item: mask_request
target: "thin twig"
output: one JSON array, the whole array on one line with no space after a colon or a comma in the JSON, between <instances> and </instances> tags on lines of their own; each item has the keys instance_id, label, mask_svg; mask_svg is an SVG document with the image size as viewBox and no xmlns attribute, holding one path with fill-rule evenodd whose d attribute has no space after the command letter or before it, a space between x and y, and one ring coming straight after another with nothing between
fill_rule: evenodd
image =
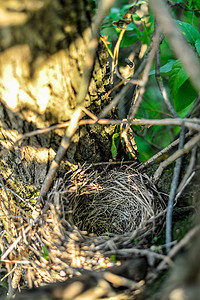
<instances>
[{"instance_id":1,"label":"thin twig","mask_svg":"<svg viewBox=\"0 0 200 300\"><path fill-rule=\"evenodd\" d=\"M96 120L94 121L98 120L97 116L95 115L87 109L88 108L83 107L83 112L88 115L91 119Z\"/></svg>"},{"instance_id":2,"label":"thin twig","mask_svg":"<svg viewBox=\"0 0 200 300\"><path fill-rule=\"evenodd\" d=\"M193 113L195 109L196 109L200 102L200 93L199 93L195 101L189 111L186 115L185 117L187 118L191 116Z\"/></svg>"},{"instance_id":3,"label":"thin twig","mask_svg":"<svg viewBox=\"0 0 200 300\"><path fill-rule=\"evenodd\" d=\"M185 235L183 239L172 248L168 254L168 256L171 260L172 259L189 243L200 230L200 226L198 225L193 228ZM150 276L148 279L148 284L150 284L153 282L160 276L161 272L165 271L170 266L163 260L158 265L156 269Z\"/></svg>"},{"instance_id":4,"label":"thin twig","mask_svg":"<svg viewBox=\"0 0 200 300\"><path fill-rule=\"evenodd\" d=\"M118 60L120 45L123 38L124 34L126 31L127 27L132 21L131 15L133 14L136 9L137 8L133 5L123 17L123 21L121 20L119 21L123 23L122 26L116 23L115 25L121 30L119 36L115 45L112 57L111 74L110 82L113 83L113 76L115 69L118 64Z\"/></svg>"},{"instance_id":5,"label":"thin twig","mask_svg":"<svg viewBox=\"0 0 200 300\"><path fill-rule=\"evenodd\" d=\"M179 138L178 138L169 145L162 150L157 153L148 160L140 165L139 165L137 169L140 170L146 167L155 161L161 156L166 153L170 151L171 149L179 144ZM187 137L191 135L191 132L189 132L184 136Z\"/></svg>"},{"instance_id":6,"label":"thin twig","mask_svg":"<svg viewBox=\"0 0 200 300\"><path fill-rule=\"evenodd\" d=\"M124 34L128 25L130 22L128 23L124 23L122 28L121 29L118 39L114 48L113 56L112 60L111 71L111 76L110 81L112 85L113 82L113 75L115 70L115 66L116 67L118 63L118 59L120 44L122 40Z\"/></svg>"},{"instance_id":7,"label":"thin twig","mask_svg":"<svg viewBox=\"0 0 200 300\"><path fill-rule=\"evenodd\" d=\"M164 169L165 168L177 159L186 153L194 147L200 140L200 134L197 134L187 142L184 146L184 148L178 150L172 155L167 159L161 163L159 167L154 174L153 178L154 182L157 182L161 175Z\"/></svg>"},{"instance_id":8,"label":"thin twig","mask_svg":"<svg viewBox=\"0 0 200 300\"><path fill-rule=\"evenodd\" d=\"M140 80L138 80L138 78L143 71L146 66L147 66L147 62L149 58L149 53L151 52L153 45L151 42L149 48L138 68L135 72L134 74L128 82L125 82L126 84L122 89L119 94L115 96L115 97L103 110L100 114L99 113L98 120L99 120L107 116L107 114L111 111L113 107L117 106L118 102L124 97L130 88L137 83L139 85L144 85L144 79ZM116 67L116 72L118 71Z\"/></svg>"},{"instance_id":9,"label":"thin twig","mask_svg":"<svg viewBox=\"0 0 200 300\"><path fill-rule=\"evenodd\" d=\"M7 192L7 188L6 187L4 184L4 183L2 179L0 175L0 183L1 181L0 186L2 186L5 192L6 196L8 200L8 206L9 216L11 214L10 209L10 198ZM10 223L10 220L9 221Z\"/></svg>"},{"instance_id":10,"label":"thin twig","mask_svg":"<svg viewBox=\"0 0 200 300\"><path fill-rule=\"evenodd\" d=\"M191 156L189 164L182 180L178 187L177 192L178 193L183 190L183 186L184 187L186 182L191 175L194 169L195 164L196 160L197 146L196 146L192 149L191 154Z\"/></svg>"},{"instance_id":11,"label":"thin twig","mask_svg":"<svg viewBox=\"0 0 200 300\"><path fill-rule=\"evenodd\" d=\"M170 265L173 263L169 257L152 251L152 250L145 249L141 249L133 248L130 249L126 248L128 249L122 249L110 250L105 252L104 255L108 255L117 254L119 255L124 253L127 254L133 254L145 256L150 259L154 258L159 259L166 263Z\"/></svg>"},{"instance_id":12,"label":"thin twig","mask_svg":"<svg viewBox=\"0 0 200 300\"><path fill-rule=\"evenodd\" d=\"M181 241L172 248L168 254L168 257L171 259L184 247L188 244L193 237L200 231L200 226L198 225L197 225L188 232ZM157 271L161 271L166 268L166 263L163 261L158 265L157 270Z\"/></svg>"},{"instance_id":13,"label":"thin twig","mask_svg":"<svg viewBox=\"0 0 200 300\"><path fill-rule=\"evenodd\" d=\"M78 125L80 126L85 125L93 125L97 124L106 125L129 124L127 120L117 120L101 119L106 116L113 107L114 106L118 103L123 95L125 95L126 91L127 91L127 87L130 88L130 85L126 85L122 90L105 109L105 110L102 111L98 117L98 122L92 113L93 117L92 119L80 120L80 121ZM191 119L183 118L185 119L164 119L160 120L148 119L140 119L132 120L130 124L133 125L173 125L180 126L184 123L186 128L187 127L198 131L200 131L200 120L195 118ZM7 149L5 149L1 152L0 156L4 155L14 147L18 145L21 141L28 137L31 137L37 135L43 134L54 130L59 129L65 128L69 126L69 122L66 122L51 126L47 128L35 130L25 134L19 139L11 146ZM198 103L197 101L195 107ZM198 100L199 102L199 97ZM194 105L193 108L194 110Z\"/></svg>"},{"instance_id":14,"label":"thin twig","mask_svg":"<svg viewBox=\"0 0 200 300\"><path fill-rule=\"evenodd\" d=\"M174 201L174 205L176 205L178 199L181 195L186 186L190 183L195 174L195 171L194 171L185 179L183 180L185 181L180 183L182 184L180 190L178 186L177 193L177 194Z\"/></svg>"},{"instance_id":15,"label":"thin twig","mask_svg":"<svg viewBox=\"0 0 200 300\"><path fill-rule=\"evenodd\" d=\"M166 118L166 119L159 120L153 119L136 119L131 121L130 124L133 125L173 125L180 126L184 123L186 128L187 127L198 131L200 131L200 120L195 118L191 119L187 118L173 119ZM109 104L109 108L108 105L105 110L104 109L98 117L98 122L94 116L93 114L93 119L89 119L81 120L80 121L78 125L80 126L85 125L93 125L97 124L106 125L129 124L127 120L117 120L103 119L104 116L108 114L111 109L120 101L120 97L124 95L125 94L127 90L125 88L129 86L128 85L124 87L123 93L118 94L116 98L112 99L116 101L114 101ZM69 122L66 122L51 126L47 128L35 130L25 134L19 139L8 149L4 149L1 153L1 156L5 154L27 137L31 137L37 135L43 134L54 130L59 129L65 128L69 126Z\"/></svg>"},{"instance_id":16,"label":"thin twig","mask_svg":"<svg viewBox=\"0 0 200 300\"><path fill-rule=\"evenodd\" d=\"M144 94L149 75L157 49L159 42L159 31L156 30L155 35L152 40L152 44L153 44L151 51L150 51L148 56L147 61L142 78L142 83L140 87L137 99L134 99L130 110L128 115L128 119L132 121L135 117L138 111L140 105L143 99Z\"/></svg>"},{"instance_id":17,"label":"thin twig","mask_svg":"<svg viewBox=\"0 0 200 300\"><path fill-rule=\"evenodd\" d=\"M121 90L107 106L102 110L98 116L98 122L96 123L99 123L100 119L101 119L107 116L109 112L114 108L112 107L116 107L120 100L125 97L126 94L131 87L131 86L132 85L128 84L124 86Z\"/></svg>"},{"instance_id":18,"label":"thin twig","mask_svg":"<svg viewBox=\"0 0 200 300\"><path fill-rule=\"evenodd\" d=\"M116 65L115 70L115 72L118 78L120 78L125 84L130 83L134 85L143 85L143 81L139 79L140 80L136 79L127 79L121 75Z\"/></svg>"},{"instance_id":19,"label":"thin twig","mask_svg":"<svg viewBox=\"0 0 200 300\"><path fill-rule=\"evenodd\" d=\"M44 214L45 214L49 207L49 206L50 205L46 204L42 212L42 214L38 215L40 216L33 218L35 219L30 218L30 223L19 236L15 240L5 252L5 253L2 254L1 259L2 260L4 260L10 253L18 244L25 235L27 235L27 234L31 229L40 219L43 215Z\"/></svg>"},{"instance_id":20,"label":"thin twig","mask_svg":"<svg viewBox=\"0 0 200 300\"><path fill-rule=\"evenodd\" d=\"M185 6L183 3L179 2L174 2L169 0L167 1L169 5L173 7L178 6L183 9L187 11L198 12L200 11L200 9L191 9Z\"/></svg>"},{"instance_id":21,"label":"thin twig","mask_svg":"<svg viewBox=\"0 0 200 300\"><path fill-rule=\"evenodd\" d=\"M134 125L170 125L181 126L184 124L185 127L196 130L196 131L200 131L200 125L198 124L200 121L200 120L196 119L180 118L175 119L168 118L164 119L135 119L130 121L130 122L126 120L116 120L102 119L97 122L98 124L107 125L127 124ZM93 125L96 123L92 120L84 120L86 125L87 124Z\"/></svg>"},{"instance_id":22,"label":"thin twig","mask_svg":"<svg viewBox=\"0 0 200 300\"><path fill-rule=\"evenodd\" d=\"M25 200L13 191L0 183L0 186L5 187L3 188L10 192L15 196L18 198L33 210L34 208L30 203Z\"/></svg>"},{"instance_id":23,"label":"thin twig","mask_svg":"<svg viewBox=\"0 0 200 300\"><path fill-rule=\"evenodd\" d=\"M24 260L25 261L21 260L10 260L2 259L4 260L0 259L0 262L12 264L29 264L32 262L28 261ZM1 277L1 281L4 281L2 279Z\"/></svg>"},{"instance_id":24,"label":"thin twig","mask_svg":"<svg viewBox=\"0 0 200 300\"><path fill-rule=\"evenodd\" d=\"M122 165L120 166L130 164L134 165L132 160L126 161L122 160L120 161L112 161L102 162L96 163L92 163L92 166L99 166L106 165L104 166L111 165ZM87 163L85 164L86 166L91 165L91 163Z\"/></svg>"},{"instance_id":25,"label":"thin twig","mask_svg":"<svg viewBox=\"0 0 200 300\"><path fill-rule=\"evenodd\" d=\"M133 97L130 109L128 115L127 120L128 118L129 123L125 128L122 133L121 136L125 140L126 145L130 145L129 149L133 148L131 143L127 143L128 139L129 141L128 134L128 133L130 126L130 122L135 119L136 115L143 100L144 94L146 89L146 85L148 81L149 73L151 69L153 62L159 43L159 35L160 35L158 30L155 30L154 35L151 42L152 46L152 47L148 55L148 56L142 77L140 87L136 87ZM131 155L135 158L136 157L135 153L137 152L133 150L133 155ZM132 153L132 150L128 152Z\"/></svg>"},{"instance_id":26,"label":"thin twig","mask_svg":"<svg viewBox=\"0 0 200 300\"><path fill-rule=\"evenodd\" d=\"M168 203L167 213L166 218L166 242L167 246L166 247L167 253L170 251L172 238L172 223L173 205L176 194L176 191L178 186L178 182L181 168L182 161L182 157L179 157L176 162L176 164L174 170L171 186L170 191ZM182 150L184 145L185 139L185 129L183 126L181 129L180 136L179 145L178 149L181 150Z\"/></svg>"},{"instance_id":27,"label":"thin twig","mask_svg":"<svg viewBox=\"0 0 200 300\"><path fill-rule=\"evenodd\" d=\"M160 73L160 47L157 49L156 58L155 75L157 82L159 88L163 98L168 108L168 109L175 118L179 117L174 108L169 98L168 97L167 92L164 86Z\"/></svg>"},{"instance_id":28,"label":"thin twig","mask_svg":"<svg viewBox=\"0 0 200 300\"><path fill-rule=\"evenodd\" d=\"M22 234L16 239L15 240L11 246L7 249L5 253L2 254L1 259L2 260L4 260L9 254L17 245L21 240L25 232L26 235L32 227L34 223L35 223L39 220L37 219L33 220L35 221L31 221L31 222L26 228L23 234Z\"/></svg>"}]
</instances>

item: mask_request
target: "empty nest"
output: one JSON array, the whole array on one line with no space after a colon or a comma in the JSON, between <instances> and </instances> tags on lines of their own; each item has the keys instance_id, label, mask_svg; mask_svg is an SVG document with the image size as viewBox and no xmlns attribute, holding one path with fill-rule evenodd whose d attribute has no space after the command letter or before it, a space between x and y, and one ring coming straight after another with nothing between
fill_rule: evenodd
<instances>
[{"instance_id":1,"label":"empty nest","mask_svg":"<svg viewBox=\"0 0 200 300\"><path fill-rule=\"evenodd\" d=\"M104 269L116 263L112 256L128 259L134 255L146 255L144 248L148 248L153 242L153 238L158 235L162 228L165 215L165 204L160 195L147 176L130 168L122 167L118 169L105 169L100 171L91 166L79 169L75 172L69 172L56 180L47 200L41 215L33 222L28 216L33 212L23 211L17 199L13 197L11 201L15 202L13 209L9 207L5 196L1 202L0 210L7 218L1 227L0 238L0 247L2 256L9 267L9 271L15 279L15 286L18 286L22 275L25 285L30 287L34 285L38 286L47 282L62 281L72 276L80 274L80 269L96 270L100 268ZM3 265L2 259L0 269Z\"/></svg>"},{"instance_id":2,"label":"empty nest","mask_svg":"<svg viewBox=\"0 0 200 300\"><path fill-rule=\"evenodd\" d=\"M146 175L142 175L134 170L129 168L125 168L110 170L106 170L99 172L90 167L87 169L80 169L74 173L63 183L65 187L66 203L65 210L68 214L67 218L81 230L98 235L111 234L118 234L122 235L135 230L143 225L150 219L154 219L158 213L162 211L165 206L156 189L152 184Z\"/></svg>"}]
</instances>

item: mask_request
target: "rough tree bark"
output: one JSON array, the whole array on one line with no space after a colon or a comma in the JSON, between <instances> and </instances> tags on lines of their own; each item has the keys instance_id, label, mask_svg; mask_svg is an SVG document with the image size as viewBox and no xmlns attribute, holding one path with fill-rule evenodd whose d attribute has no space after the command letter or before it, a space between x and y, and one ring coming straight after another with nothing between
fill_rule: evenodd
<instances>
[{"instance_id":1,"label":"rough tree bark","mask_svg":"<svg viewBox=\"0 0 200 300\"><path fill-rule=\"evenodd\" d=\"M76 95L78 91L80 79L83 71L84 57L90 35L92 18L94 11L92 1L86 0L77 1L71 0L30 0L26 1L14 0L12 1L0 1L0 67L0 146L1 151L8 148L25 133L70 119L76 104ZM4 179L11 178L18 184L22 182L24 186L30 184L39 187L44 179L51 161L54 157L64 131L60 129L44 134L34 136L24 140L19 146L4 154L1 158L1 174ZM98 125L94 127L84 126L76 133L67 152L67 160L71 163L88 161L93 162L109 160L110 155L110 146L113 127L102 127ZM106 93L109 83L106 66L108 57L104 46L100 45L98 51L92 79L86 101L86 107L96 115L107 102Z\"/></svg>"}]
</instances>

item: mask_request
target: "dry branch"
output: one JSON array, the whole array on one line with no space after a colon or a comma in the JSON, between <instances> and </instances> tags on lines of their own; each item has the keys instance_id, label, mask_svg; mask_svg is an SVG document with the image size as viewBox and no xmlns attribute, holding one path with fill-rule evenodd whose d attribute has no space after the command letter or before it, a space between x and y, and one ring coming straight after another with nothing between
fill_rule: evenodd
<instances>
[{"instance_id":1,"label":"dry branch","mask_svg":"<svg viewBox=\"0 0 200 300\"><path fill-rule=\"evenodd\" d=\"M172 155L167 159L160 164L159 167L154 174L154 182L157 182L161 175L164 169L165 168L174 161L186 153L190 150L195 146L197 145L197 144L200 140L200 134L197 134L186 143L183 148L178 150Z\"/></svg>"}]
</instances>

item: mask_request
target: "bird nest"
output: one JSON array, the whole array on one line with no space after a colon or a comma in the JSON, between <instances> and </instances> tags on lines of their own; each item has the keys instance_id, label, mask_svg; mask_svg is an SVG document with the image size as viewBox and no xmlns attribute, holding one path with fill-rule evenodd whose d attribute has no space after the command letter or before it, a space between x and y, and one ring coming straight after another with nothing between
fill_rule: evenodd
<instances>
[{"instance_id":1,"label":"bird nest","mask_svg":"<svg viewBox=\"0 0 200 300\"><path fill-rule=\"evenodd\" d=\"M69 214L68 218L81 230L98 235L108 235L117 234L121 235L132 232L145 224L149 219L154 219L159 212L164 208L164 202L158 196L157 190L152 184L146 175L142 175L134 170L128 169L122 169L98 172L89 168L83 170L81 169L77 171L64 183L67 197L66 205L64 210Z\"/></svg>"},{"instance_id":2,"label":"bird nest","mask_svg":"<svg viewBox=\"0 0 200 300\"><path fill-rule=\"evenodd\" d=\"M2 252L1 265L5 262L9 268L12 279L12 290L19 285L19 280L22 276L26 286L40 285L58 280L63 281L72 276L80 274L82 269L94 270L107 268L116 263L118 259L133 257L135 255L147 255L142 251L151 245L154 237L158 235L162 229L165 212L165 204L156 188L146 174L142 175L133 169L122 167L115 169L96 170L93 166L78 169L75 173L69 172L55 181L42 212L38 218L34 220L27 216L27 211L23 211L18 202L12 207L7 204L5 198L1 203L0 212L7 216L7 223L1 231L0 247Z\"/></svg>"}]
</instances>

